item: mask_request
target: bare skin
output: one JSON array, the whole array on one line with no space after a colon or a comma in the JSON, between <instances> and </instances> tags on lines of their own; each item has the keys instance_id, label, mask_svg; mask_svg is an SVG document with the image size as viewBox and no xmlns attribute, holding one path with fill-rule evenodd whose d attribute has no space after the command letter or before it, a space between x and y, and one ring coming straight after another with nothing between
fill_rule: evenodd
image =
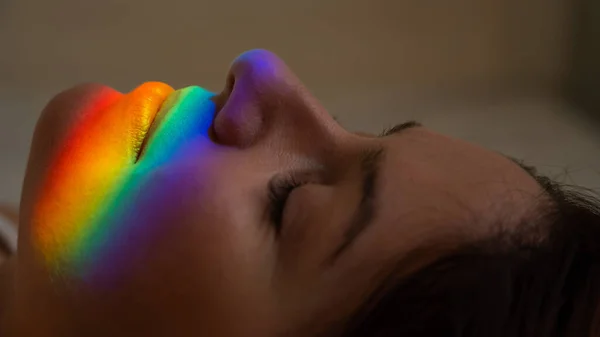
<instances>
[{"instance_id":1,"label":"bare skin","mask_svg":"<svg viewBox=\"0 0 600 337\"><path fill-rule=\"evenodd\" d=\"M31 215L51 161L55 157L66 134L81 120L82 106L104 94L115 94L114 89L95 84L78 86L55 97L44 110L35 131L21 202L19 256L5 271L9 281L2 313L6 336L280 336L308 336L351 314L378 284L408 253L422 252L399 272L398 278L414 271L458 245L490 234L507 209L517 219L531 210L541 189L535 180L509 159L486 149L415 126L381 137L350 133L337 124L280 59L267 51L253 51L242 55L232 66L229 86L216 99L222 107L214 122L212 140L192 139L184 144L187 155L176 158L149 172L149 183L142 185L132 204L138 214L147 214L145 226L153 228L153 234L135 238L135 247L117 260L134 266L121 273L118 282L108 288L97 288L73 276L55 280L38 256L31 237ZM294 190L287 199L279 232L265 212L268 207L267 187L273 175L302 170L307 182ZM362 209L368 170L376 171L372 189L370 214ZM369 221L354 232L355 219L368 213ZM514 221L505 221L508 231Z\"/></svg>"}]
</instances>

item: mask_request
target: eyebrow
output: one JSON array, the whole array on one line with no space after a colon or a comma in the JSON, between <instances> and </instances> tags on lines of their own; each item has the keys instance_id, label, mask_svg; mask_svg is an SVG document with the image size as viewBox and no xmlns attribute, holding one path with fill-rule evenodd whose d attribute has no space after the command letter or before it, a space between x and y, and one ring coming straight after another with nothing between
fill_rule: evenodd
<instances>
[{"instance_id":1,"label":"eyebrow","mask_svg":"<svg viewBox=\"0 0 600 337\"><path fill-rule=\"evenodd\" d=\"M384 148L378 148L376 149L368 149L361 154L360 167L361 165L361 200L349 225L345 232L341 244L337 247L332 255L326 260L329 265L334 264L338 257L343 254L373 221L376 211L376 190L378 177L380 169L380 164L384 155Z\"/></svg>"},{"instance_id":2,"label":"eyebrow","mask_svg":"<svg viewBox=\"0 0 600 337\"><path fill-rule=\"evenodd\" d=\"M348 249L373 221L376 214L376 207L377 183L380 169L380 165L385 154L385 148L367 149L361 155L360 165L361 169L361 200L350 224L344 234L343 240L333 253L326 261L329 265L333 265L338 258ZM379 136L384 137L399 133L408 129L421 126L423 125L415 121L408 121L396 125L383 131Z\"/></svg>"},{"instance_id":3,"label":"eyebrow","mask_svg":"<svg viewBox=\"0 0 600 337\"><path fill-rule=\"evenodd\" d=\"M384 137L399 133L408 129L409 129L417 127L421 127L422 125L421 123L414 121L408 121L396 125L390 128L385 129L380 135L380 137Z\"/></svg>"}]
</instances>

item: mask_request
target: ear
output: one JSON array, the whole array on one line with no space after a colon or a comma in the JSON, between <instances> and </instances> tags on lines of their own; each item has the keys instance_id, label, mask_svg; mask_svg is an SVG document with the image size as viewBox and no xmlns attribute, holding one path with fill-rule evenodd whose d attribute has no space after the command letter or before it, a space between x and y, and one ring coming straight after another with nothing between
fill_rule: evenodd
<instances>
[{"instance_id":1,"label":"ear","mask_svg":"<svg viewBox=\"0 0 600 337\"><path fill-rule=\"evenodd\" d=\"M17 247L17 235L18 233L17 228L19 219L19 215L17 209L12 206L0 203L0 250L10 255L15 254Z\"/></svg>"}]
</instances>

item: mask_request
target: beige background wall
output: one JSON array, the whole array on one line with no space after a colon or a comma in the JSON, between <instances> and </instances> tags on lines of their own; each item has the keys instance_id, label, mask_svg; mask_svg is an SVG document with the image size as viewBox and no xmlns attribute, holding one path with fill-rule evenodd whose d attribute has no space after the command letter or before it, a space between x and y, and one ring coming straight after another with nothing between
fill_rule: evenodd
<instances>
[{"instance_id":1,"label":"beige background wall","mask_svg":"<svg viewBox=\"0 0 600 337\"><path fill-rule=\"evenodd\" d=\"M299 0L292 1L270 0L205 1L177 0L115 0L93 1L69 0L1 0L0 5L0 83L13 87L55 89L80 81L96 80L127 88L147 79L161 79L179 85L198 83L218 89L229 63L240 51L258 47L269 48L282 55L318 93L326 96L344 94L346 90L387 88L391 86L418 93L435 89L468 89L491 86L500 83L507 87L527 85L553 85L562 74L569 9L569 0Z\"/></svg>"},{"instance_id":2,"label":"beige background wall","mask_svg":"<svg viewBox=\"0 0 600 337\"><path fill-rule=\"evenodd\" d=\"M571 53L570 66L566 83L566 89L567 95L573 103L584 108L598 117L600 110L600 97L598 94L598 88L600 88L600 2L593 0L576 0L579 5L576 11L572 37L573 52Z\"/></svg>"}]
</instances>

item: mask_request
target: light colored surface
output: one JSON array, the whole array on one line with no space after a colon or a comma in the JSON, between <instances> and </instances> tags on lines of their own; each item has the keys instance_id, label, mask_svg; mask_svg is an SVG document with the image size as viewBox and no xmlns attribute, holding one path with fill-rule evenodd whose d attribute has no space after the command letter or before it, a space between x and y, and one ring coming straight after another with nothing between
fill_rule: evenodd
<instances>
[{"instance_id":1,"label":"light colored surface","mask_svg":"<svg viewBox=\"0 0 600 337\"><path fill-rule=\"evenodd\" d=\"M39 111L53 94L78 82L98 81L125 91L146 80L163 80L177 87L196 83L218 91L223 84L228 65L239 52L256 47L271 49L282 56L329 109L350 128L377 131L383 126L409 118L415 118L434 128L525 159L555 174L568 167L575 182L591 186L600 185L600 179L591 167L599 167L598 148L600 142L589 122L579 118L572 109L546 95L503 96L512 98L472 101L445 101L439 93L459 93L476 98L482 93L519 92L552 92L564 75L569 7L569 0L458 0L454 1L322 0L285 1L267 0L242 1L132 0L81 1L77 0L0 0L0 201L18 202L31 134Z\"/></svg>"}]
</instances>

